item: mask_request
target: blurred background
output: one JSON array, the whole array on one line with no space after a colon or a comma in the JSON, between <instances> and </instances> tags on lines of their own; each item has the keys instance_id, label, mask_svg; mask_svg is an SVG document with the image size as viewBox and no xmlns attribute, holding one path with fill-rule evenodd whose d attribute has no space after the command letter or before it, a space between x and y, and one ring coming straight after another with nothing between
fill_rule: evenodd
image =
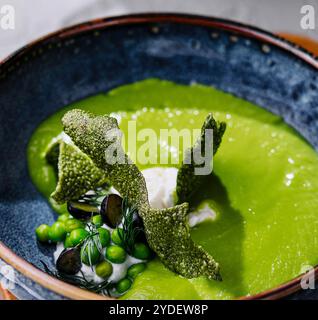
<instances>
[{"instance_id":1,"label":"blurred background","mask_svg":"<svg viewBox=\"0 0 318 320\"><path fill-rule=\"evenodd\" d=\"M34 39L63 27L96 18L132 13L149 12L178 12L207 15L230 19L257 26L273 32L286 34L293 39L300 42L305 46L312 46L311 40L318 40L318 0L220 0L66 0L0 0L0 8L5 5L12 5L15 10L15 30L0 30L0 60L15 50ZM312 5L316 12L316 30L303 30L300 25L300 21L303 16L300 11L303 5Z\"/></svg>"}]
</instances>

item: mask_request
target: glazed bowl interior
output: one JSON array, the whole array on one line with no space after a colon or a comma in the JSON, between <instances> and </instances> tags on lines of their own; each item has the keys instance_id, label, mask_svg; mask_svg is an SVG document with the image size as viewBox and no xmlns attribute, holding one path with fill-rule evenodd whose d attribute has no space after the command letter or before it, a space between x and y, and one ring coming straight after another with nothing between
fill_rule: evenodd
<instances>
[{"instance_id":1,"label":"glazed bowl interior","mask_svg":"<svg viewBox=\"0 0 318 320\"><path fill-rule=\"evenodd\" d=\"M318 109L317 70L314 60L307 54L297 50L288 44L278 46L274 43L277 39L267 34L232 23L213 19L168 15L143 15L92 22L60 32L21 50L0 66L0 107L2 160L0 164L0 240L11 250L23 259L37 267L43 269L41 261L45 262L49 267L53 267L52 253L53 249L37 244L33 231L39 223L54 223L54 213L46 201L37 191L29 178L26 157L26 150L31 134L42 121L61 107L86 97L107 91L118 86L149 78L158 78L185 84L196 82L211 86L255 103L283 117L285 121L297 130L314 148L318 147L317 127L318 123ZM293 50L299 53L294 55Z\"/></svg>"}]
</instances>

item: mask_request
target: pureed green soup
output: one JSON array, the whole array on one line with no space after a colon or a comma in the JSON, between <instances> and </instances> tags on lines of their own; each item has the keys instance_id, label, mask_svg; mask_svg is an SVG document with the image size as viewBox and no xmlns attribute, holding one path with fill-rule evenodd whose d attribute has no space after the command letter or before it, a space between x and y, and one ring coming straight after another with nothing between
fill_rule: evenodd
<instances>
[{"instance_id":1,"label":"pureed green soup","mask_svg":"<svg viewBox=\"0 0 318 320\"><path fill-rule=\"evenodd\" d=\"M190 202L194 205L204 199L212 201L217 213L216 219L203 222L192 229L192 236L195 242L202 245L220 264L223 282L208 280L204 278L188 279L183 278L165 268L157 258L149 263L146 270L135 280L131 289L121 298L132 299L226 299L255 294L288 281L300 274L304 266L318 264L318 196L318 157L314 150L293 130L278 117L250 103L209 87L200 85L184 86L165 81L151 79L118 88L106 94L100 94L75 103L61 110L44 121L37 129L31 139L28 150L28 160L31 177L36 186L47 198L55 188L56 180L53 170L46 162L43 155L48 143L62 131L61 118L66 111L75 108L80 108L98 114L116 114L121 119L119 125L125 136L128 137L127 124L130 119L137 119L137 132L144 128L152 128L159 134L159 130L165 128L174 128L179 130L183 128L196 129L200 128L207 114L211 111L216 119L227 123L227 128L220 149L214 159L214 174L206 184ZM173 147L169 149L171 159L179 156ZM166 148L171 142L161 141L159 148ZM65 206L54 206L59 213L66 211ZM141 170L152 166L143 165L136 162ZM137 146L143 142L137 142Z\"/></svg>"}]
</instances>

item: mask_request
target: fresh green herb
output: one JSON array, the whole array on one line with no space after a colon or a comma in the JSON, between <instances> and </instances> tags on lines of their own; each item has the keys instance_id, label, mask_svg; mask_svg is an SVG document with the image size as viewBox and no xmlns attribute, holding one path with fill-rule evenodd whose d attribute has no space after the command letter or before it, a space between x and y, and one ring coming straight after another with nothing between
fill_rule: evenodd
<instances>
[{"instance_id":1,"label":"fresh green herb","mask_svg":"<svg viewBox=\"0 0 318 320\"><path fill-rule=\"evenodd\" d=\"M122 228L123 232L118 232L118 235L122 243L122 245L128 254L132 254L132 253L134 249L135 240L138 234L144 231L139 227L134 225L134 220L137 215L138 215L138 211L136 207L132 205L130 205L127 198L124 198L122 204L123 221Z\"/></svg>"},{"instance_id":2,"label":"fresh green herb","mask_svg":"<svg viewBox=\"0 0 318 320\"><path fill-rule=\"evenodd\" d=\"M93 271L93 266L98 262L97 260L99 259L100 255L103 255L103 247L100 240L100 236L98 230L95 225L91 224L87 224L89 235L78 245L82 245L81 252L81 258L84 263L90 266Z\"/></svg>"}]
</instances>

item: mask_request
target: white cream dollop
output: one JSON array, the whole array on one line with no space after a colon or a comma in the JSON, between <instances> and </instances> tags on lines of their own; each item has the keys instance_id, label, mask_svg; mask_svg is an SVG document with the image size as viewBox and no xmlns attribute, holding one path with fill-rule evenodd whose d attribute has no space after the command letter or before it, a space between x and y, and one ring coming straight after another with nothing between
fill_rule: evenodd
<instances>
[{"instance_id":1,"label":"white cream dollop","mask_svg":"<svg viewBox=\"0 0 318 320\"><path fill-rule=\"evenodd\" d=\"M147 187L149 200L151 207L161 209L171 207L174 205L174 195L176 187L176 183L178 170L175 168L153 167L155 168L151 168L143 170L142 173L145 179Z\"/></svg>"},{"instance_id":2,"label":"white cream dollop","mask_svg":"<svg viewBox=\"0 0 318 320\"><path fill-rule=\"evenodd\" d=\"M173 167L156 167L143 170L142 173L145 179L147 187L149 200L151 206L158 209L166 208L174 206L176 187L178 169ZM198 224L208 219L214 220L216 216L216 212L207 204L209 203L205 203L193 212L189 212L189 223L191 228Z\"/></svg>"},{"instance_id":3,"label":"white cream dollop","mask_svg":"<svg viewBox=\"0 0 318 320\"><path fill-rule=\"evenodd\" d=\"M190 227L193 227L197 225L206 220L214 220L216 217L216 213L206 202L203 206L194 211L189 214L189 223Z\"/></svg>"}]
</instances>

